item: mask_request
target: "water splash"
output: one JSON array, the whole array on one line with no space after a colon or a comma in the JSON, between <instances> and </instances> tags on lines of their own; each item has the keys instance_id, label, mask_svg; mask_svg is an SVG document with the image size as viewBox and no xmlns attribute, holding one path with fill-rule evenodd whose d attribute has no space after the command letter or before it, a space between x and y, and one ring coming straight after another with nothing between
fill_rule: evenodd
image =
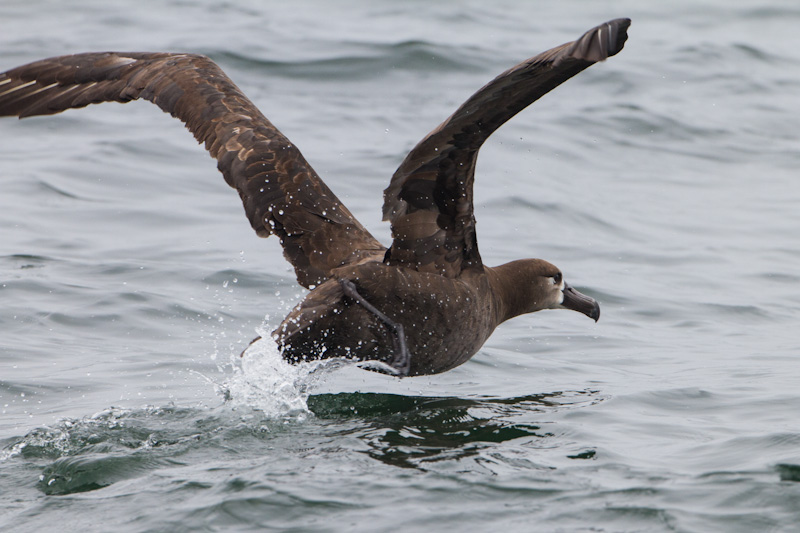
<instances>
[{"instance_id":1,"label":"water splash","mask_svg":"<svg viewBox=\"0 0 800 533\"><path fill-rule=\"evenodd\" d=\"M232 361L232 375L216 387L228 406L234 409L253 409L270 418L292 418L303 420L312 414L308 407L308 398L315 385L332 370L341 366L344 362L333 360L314 361L298 364L289 364L282 357L275 342L266 335L249 346L238 361Z\"/></svg>"}]
</instances>

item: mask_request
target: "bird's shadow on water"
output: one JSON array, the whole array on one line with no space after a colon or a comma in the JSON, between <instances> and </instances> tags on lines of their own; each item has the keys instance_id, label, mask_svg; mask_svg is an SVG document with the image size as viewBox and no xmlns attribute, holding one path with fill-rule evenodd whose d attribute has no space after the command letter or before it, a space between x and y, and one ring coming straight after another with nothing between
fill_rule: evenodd
<instances>
[{"instance_id":1,"label":"bird's shadow on water","mask_svg":"<svg viewBox=\"0 0 800 533\"><path fill-rule=\"evenodd\" d=\"M352 418L357 417L369 426L360 430L360 438L369 445L366 452L369 456L386 464L406 468L425 469L439 461L456 461L479 455L485 449L515 440L522 442L539 441L544 442L554 437L545 414L564 409L572 409L597 403L603 400L595 390L541 393L509 398L414 397L391 394L360 393L320 394L308 398L309 409L320 419Z\"/></svg>"}]
</instances>

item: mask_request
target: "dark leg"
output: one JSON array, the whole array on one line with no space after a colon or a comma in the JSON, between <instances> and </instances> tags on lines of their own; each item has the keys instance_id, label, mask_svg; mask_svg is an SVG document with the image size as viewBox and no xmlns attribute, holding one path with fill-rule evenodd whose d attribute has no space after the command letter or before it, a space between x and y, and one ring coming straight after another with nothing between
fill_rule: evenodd
<instances>
[{"instance_id":1,"label":"dark leg","mask_svg":"<svg viewBox=\"0 0 800 533\"><path fill-rule=\"evenodd\" d=\"M372 305L359 293L354 283L350 280L342 279L340 281L344 294L369 311L382 321L393 334L393 339L394 357L388 365L396 371L396 375L407 376L410 369L410 354L408 350L402 324L395 322Z\"/></svg>"}]
</instances>

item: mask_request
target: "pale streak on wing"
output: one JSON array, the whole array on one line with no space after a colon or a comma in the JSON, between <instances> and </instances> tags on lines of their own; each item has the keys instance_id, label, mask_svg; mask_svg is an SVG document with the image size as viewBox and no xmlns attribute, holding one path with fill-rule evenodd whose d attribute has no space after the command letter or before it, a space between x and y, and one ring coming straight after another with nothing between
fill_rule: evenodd
<instances>
[{"instance_id":1,"label":"pale streak on wing","mask_svg":"<svg viewBox=\"0 0 800 533\"><path fill-rule=\"evenodd\" d=\"M565 81L596 62L616 54L621 50L627 37L628 19L617 19L589 30L576 41L559 46L529 59L504 72L473 95L452 115L421 141L408 155L397 170L384 194L383 217L392 223L393 243L386 257L389 263L441 274L448 277L457 277L465 269L483 267L478 251L473 210L473 186L475 165L479 148L494 131L524 108Z\"/></svg>"},{"instance_id":2,"label":"pale streak on wing","mask_svg":"<svg viewBox=\"0 0 800 533\"><path fill-rule=\"evenodd\" d=\"M51 89L58 86L57 82L52 84L47 85L30 92L24 91L19 94L19 98L33 96ZM27 88L36 83L37 82L30 82L32 83L21 86L18 86L8 90L0 93L0 98L8 98L10 102L13 97L8 95L11 95L15 92Z\"/></svg>"},{"instance_id":3,"label":"pale streak on wing","mask_svg":"<svg viewBox=\"0 0 800 533\"><path fill-rule=\"evenodd\" d=\"M36 84L36 81L32 81L19 85L11 87L11 88L0 93L0 96L4 96L12 93L16 91L24 89L32 85ZM0 80L0 85L4 85L11 82L13 80L8 79L4 80Z\"/></svg>"},{"instance_id":4,"label":"pale streak on wing","mask_svg":"<svg viewBox=\"0 0 800 533\"><path fill-rule=\"evenodd\" d=\"M216 64L204 56L187 54L106 52L56 57L35 62L0 74L0 116L26 116L55 114L65 110L108 101L125 102L141 98L152 102L182 121L217 161L226 182L238 191L251 225L260 236L277 235L282 243L285 257L293 264L299 284L309 287L328 279L335 268L383 256L385 249L353 216L318 176L295 146L272 125Z\"/></svg>"}]
</instances>

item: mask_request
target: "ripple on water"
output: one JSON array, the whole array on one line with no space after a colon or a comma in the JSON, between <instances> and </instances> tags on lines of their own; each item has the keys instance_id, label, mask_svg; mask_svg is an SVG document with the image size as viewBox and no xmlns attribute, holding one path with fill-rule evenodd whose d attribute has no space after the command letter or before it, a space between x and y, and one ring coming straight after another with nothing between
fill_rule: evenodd
<instances>
[{"instance_id":1,"label":"ripple on water","mask_svg":"<svg viewBox=\"0 0 800 533\"><path fill-rule=\"evenodd\" d=\"M270 78L284 76L292 80L308 78L327 81L344 79L348 82L390 74L397 69L402 68L420 70L463 72L469 70L475 70L474 55L465 54L463 49L417 40L410 40L396 43L356 42L340 43L335 56L320 58L317 52L313 57L288 60L265 59L242 52L237 53L226 50L205 52L220 63L247 70L260 70L268 73Z\"/></svg>"},{"instance_id":2,"label":"ripple on water","mask_svg":"<svg viewBox=\"0 0 800 533\"><path fill-rule=\"evenodd\" d=\"M486 471L541 467L502 445L514 442L523 447L539 440L544 448L553 436L546 416L560 410L581 408L602 400L595 391L553 392L510 398L407 397L402 395L349 393L311 395L315 381L336 365L286 365L271 340L254 343L239 366L225 382L216 384L226 403L216 408L147 407L139 409L108 409L88 418L63 420L54 426L37 428L21 438L6 440L0 459L3 463L19 459L39 469L38 489L48 495L61 495L100 490L126 480L169 471L214 467L196 457L216 457L220 453L288 462L286 468L306 467L323 456L357 453L386 466L447 472L467 461ZM566 447L560 452L571 460L593 459L595 451ZM333 434L340 443L332 450L323 445ZM269 450L282 450L274 456ZM186 473L175 476L185 480Z\"/></svg>"}]
</instances>

